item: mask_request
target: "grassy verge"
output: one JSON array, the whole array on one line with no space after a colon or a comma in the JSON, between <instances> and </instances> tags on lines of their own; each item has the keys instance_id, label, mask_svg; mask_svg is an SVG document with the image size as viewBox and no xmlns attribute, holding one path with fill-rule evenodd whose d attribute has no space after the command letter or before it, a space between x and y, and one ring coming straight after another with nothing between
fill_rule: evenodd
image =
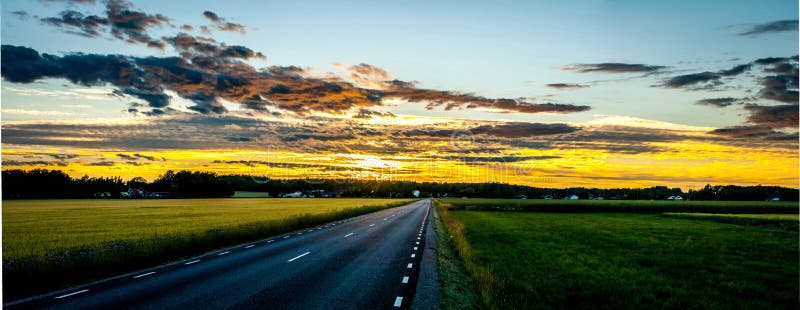
<instances>
[{"instance_id":1,"label":"grassy verge","mask_svg":"<svg viewBox=\"0 0 800 310\"><path fill-rule=\"evenodd\" d=\"M438 244L437 251L439 272L442 280L442 309L479 309L483 308L483 304L477 292L477 289L474 281L468 274L463 264L455 250L455 246L450 232L447 227L443 222L443 216L439 213L448 211L434 208L433 212L435 227L437 231ZM444 215L450 218L449 215Z\"/></svg>"},{"instance_id":2,"label":"grassy verge","mask_svg":"<svg viewBox=\"0 0 800 310\"><path fill-rule=\"evenodd\" d=\"M667 308L717 308L770 309L795 308L800 291L799 278L797 232L772 227L733 225L715 222L666 217L659 214L520 212L455 211L439 206L443 220L469 273L476 281L483 300L488 308L496 309L535 308L595 308L616 309Z\"/></svg>"},{"instance_id":3,"label":"grassy verge","mask_svg":"<svg viewBox=\"0 0 800 310\"><path fill-rule=\"evenodd\" d=\"M798 214L798 202L735 201L681 201L625 200L564 200L478 199L442 199L441 201L447 203L451 209L466 210L541 212L558 212L562 213L573 212L578 213L593 212L657 213L672 212L711 213L738 213L761 214Z\"/></svg>"},{"instance_id":4,"label":"grassy verge","mask_svg":"<svg viewBox=\"0 0 800 310\"><path fill-rule=\"evenodd\" d=\"M45 227L35 221L40 211L47 215L48 211L26 208L26 212L14 213L14 206L7 210L8 202L4 202L3 245L4 249L3 266L3 292L5 300L12 300L39 293L50 291L196 255L219 248L260 239L279 234L406 204L410 200L375 200L349 201L345 206L325 207L308 204L314 200L305 200L306 207L296 209L288 214L268 208L262 210L246 208L235 211L238 216L233 216L230 210L237 210L235 204L243 200L233 199L225 201L227 205L196 207L201 216L178 207L159 209L160 215L138 218L143 209L132 208L122 215L127 215L131 223L153 227L145 233L129 237L124 226L108 233L118 237L115 242L102 238L90 239L102 223L114 222L114 212L83 206L70 211L87 214L82 223L68 223L62 218L63 226ZM18 226L37 227L47 230L59 230L68 241L71 234L80 234L89 230L90 235L83 235L85 244L66 248L60 247L27 255L19 255L22 251L6 252L9 244L17 245L25 241L9 239L20 234ZM164 218L179 221L174 227L166 227L166 232L159 230ZM187 202L182 200L138 202L146 204L153 203L182 204ZM336 200L326 199L313 202L319 204L337 204ZM257 205L259 199L246 199L241 203ZM208 208L225 212L221 215L213 212L206 214ZM239 221L239 225L229 223L231 217ZM198 217L209 217L204 221L198 221ZM76 232L67 228L75 224ZM299 200L287 203L303 203ZM223 221L228 224L223 225L216 221ZM68 212L58 208L58 212ZM58 204L57 200L50 204Z\"/></svg>"},{"instance_id":5,"label":"grassy verge","mask_svg":"<svg viewBox=\"0 0 800 310\"><path fill-rule=\"evenodd\" d=\"M698 220L705 220L731 224L770 227L774 227L786 230L795 231L800 230L800 217L795 214L720 214L698 213L664 213L663 216L667 217Z\"/></svg>"}]
</instances>

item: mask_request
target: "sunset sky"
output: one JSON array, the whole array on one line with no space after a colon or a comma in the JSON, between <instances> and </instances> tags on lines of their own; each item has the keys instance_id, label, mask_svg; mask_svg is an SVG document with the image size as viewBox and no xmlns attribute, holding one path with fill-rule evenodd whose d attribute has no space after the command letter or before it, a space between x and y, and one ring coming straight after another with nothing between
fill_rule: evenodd
<instances>
[{"instance_id":1,"label":"sunset sky","mask_svg":"<svg viewBox=\"0 0 800 310\"><path fill-rule=\"evenodd\" d=\"M2 169L56 168L73 175L143 177L151 180L168 170L197 170L275 178L353 178L453 182L502 182L542 187L636 187L662 185L687 189L712 184L798 186L798 1L489 1L474 4L462 1L314 1L238 1L4 0L2 4Z\"/></svg>"}]
</instances>

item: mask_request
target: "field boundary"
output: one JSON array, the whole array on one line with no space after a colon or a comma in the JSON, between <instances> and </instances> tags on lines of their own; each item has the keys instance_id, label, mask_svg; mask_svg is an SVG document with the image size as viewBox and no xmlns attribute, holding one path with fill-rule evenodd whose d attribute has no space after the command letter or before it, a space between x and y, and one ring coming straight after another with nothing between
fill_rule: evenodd
<instances>
[{"instance_id":1,"label":"field boundary","mask_svg":"<svg viewBox=\"0 0 800 310\"><path fill-rule=\"evenodd\" d=\"M436 203L438 213L441 217L442 225L448 237L449 245L451 245L460 259L464 268L471 277L475 288L483 303L484 308L495 309L497 304L495 296L492 295L494 291L502 289L504 286L502 279L496 278L490 268L481 266L473 260L474 255L471 247L466 237L465 227L466 226L449 213L450 204L441 202L437 200Z\"/></svg>"},{"instance_id":2,"label":"field boundary","mask_svg":"<svg viewBox=\"0 0 800 310\"><path fill-rule=\"evenodd\" d=\"M435 228L437 232L438 243L437 246L437 263L441 279L442 299L441 308L446 310L453 309L480 309L485 308L483 304L474 279L468 273L461 258L456 251L450 234L444 223L437 206L437 202L433 200L434 207L432 208Z\"/></svg>"}]
</instances>

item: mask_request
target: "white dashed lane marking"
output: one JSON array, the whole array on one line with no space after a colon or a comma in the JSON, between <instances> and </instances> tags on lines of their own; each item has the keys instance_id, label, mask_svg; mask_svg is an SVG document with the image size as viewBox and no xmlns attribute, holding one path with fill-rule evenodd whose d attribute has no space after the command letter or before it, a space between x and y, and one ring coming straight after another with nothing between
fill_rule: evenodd
<instances>
[{"instance_id":1,"label":"white dashed lane marking","mask_svg":"<svg viewBox=\"0 0 800 310\"><path fill-rule=\"evenodd\" d=\"M82 290L67 294L55 297L55 299L60 299L71 296L87 292L89 291L88 289L84 289Z\"/></svg>"},{"instance_id":2,"label":"white dashed lane marking","mask_svg":"<svg viewBox=\"0 0 800 310\"><path fill-rule=\"evenodd\" d=\"M142 274L132 277L133 278L139 278L148 276L157 273L155 272L150 272Z\"/></svg>"},{"instance_id":3,"label":"white dashed lane marking","mask_svg":"<svg viewBox=\"0 0 800 310\"><path fill-rule=\"evenodd\" d=\"M306 252L293 258L288 260L288 262L291 262L296 260L300 258L309 254L310 254L310 252Z\"/></svg>"},{"instance_id":4,"label":"white dashed lane marking","mask_svg":"<svg viewBox=\"0 0 800 310\"><path fill-rule=\"evenodd\" d=\"M193 260L195 261L191 261L184 264L185 265L190 265L201 261L199 260Z\"/></svg>"}]
</instances>

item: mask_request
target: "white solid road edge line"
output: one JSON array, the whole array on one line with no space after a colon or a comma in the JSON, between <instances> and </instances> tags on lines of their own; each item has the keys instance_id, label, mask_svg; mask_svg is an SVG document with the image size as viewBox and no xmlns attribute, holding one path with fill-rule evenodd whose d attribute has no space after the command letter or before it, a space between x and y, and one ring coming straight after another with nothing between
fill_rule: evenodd
<instances>
[{"instance_id":1,"label":"white solid road edge line","mask_svg":"<svg viewBox=\"0 0 800 310\"><path fill-rule=\"evenodd\" d=\"M67 294L55 297L55 299L59 299L75 295L87 292L89 291L88 289L84 289L82 290Z\"/></svg>"},{"instance_id":2,"label":"white solid road edge line","mask_svg":"<svg viewBox=\"0 0 800 310\"><path fill-rule=\"evenodd\" d=\"M185 265L190 265L201 261L199 260L193 260L195 261L191 261L184 264Z\"/></svg>"},{"instance_id":3,"label":"white solid road edge line","mask_svg":"<svg viewBox=\"0 0 800 310\"><path fill-rule=\"evenodd\" d=\"M307 255L311 253L310 252L306 252L302 254L293 258L288 260L287 262L291 262L302 257Z\"/></svg>"},{"instance_id":4,"label":"white solid road edge line","mask_svg":"<svg viewBox=\"0 0 800 310\"><path fill-rule=\"evenodd\" d=\"M157 273L155 272L150 272L142 274L132 277L133 278L139 278L151 275Z\"/></svg>"},{"instance_id":5,"label":"white solid road edge line","mask_svg":"<svg viewBox=\"0 0 800 310\"><path fill-rule=\"evenodd\" d=\"M344 238L346 238L350 236L354 235L354 233L350 233L344 236Z\"/></svg>"},{"instance_id":6,"label":"white solid road edge line","mask_svg":"<svg viewBox=\"0 0 800 310\"><path fill-rule=\"evenodd\" d=\"M397 298L396 296L396 299L394 303L394 307L397 308L401 307L402 303L403 297L398 296Z\"/></svg>"}]
</instances>

